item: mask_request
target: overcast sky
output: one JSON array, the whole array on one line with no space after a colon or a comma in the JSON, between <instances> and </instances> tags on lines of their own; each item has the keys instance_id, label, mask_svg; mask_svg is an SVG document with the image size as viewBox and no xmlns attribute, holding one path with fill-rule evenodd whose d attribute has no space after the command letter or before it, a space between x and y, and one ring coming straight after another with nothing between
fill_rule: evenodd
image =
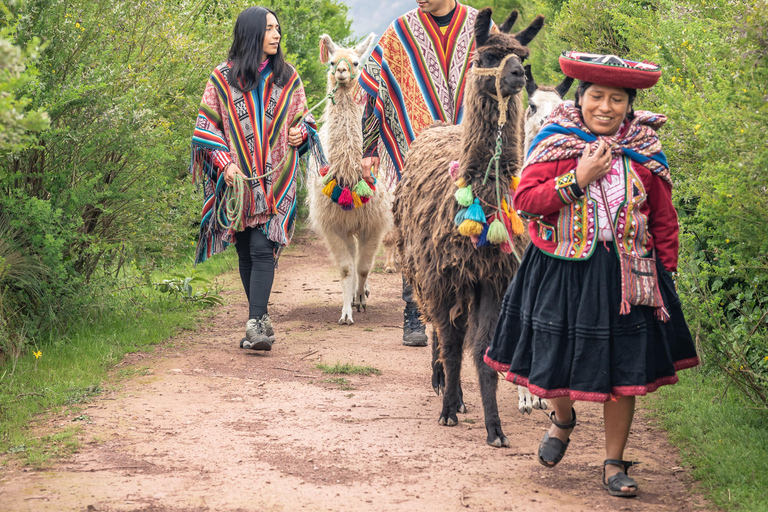
<instances>
[{"instance_id":1,"label":"overcast sky","mask_svg":"<svg viewBox=\"0 0 768 512\"><path fill-rule=\"evenodd\" d=\"M352 27L356 36L361 37L366 35L371 32L375 32L377 36L381 36L390 23L398 16L417 7L416 0L344 0L345 3L350 6L353 22Z\"/></svg>"}]
</instances>

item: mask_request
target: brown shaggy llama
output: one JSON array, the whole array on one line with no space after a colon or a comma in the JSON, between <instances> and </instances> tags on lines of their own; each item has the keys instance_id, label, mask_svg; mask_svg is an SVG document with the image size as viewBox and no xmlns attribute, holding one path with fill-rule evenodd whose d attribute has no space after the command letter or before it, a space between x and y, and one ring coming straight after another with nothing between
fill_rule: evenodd
<instances>
[{"instance_id":1,"label":"brown shaggy llama","mask_svg":"<svg viewBox=\"0 0 768 512\"><path fill-rule=\"evenodd\" d=\"M508 34L517 17L515 10L496 33L491 33L491 8L479 11L474 28L476 49L466 86L463 123L459 126L435 125L424 131L411 145L401 181L396 189L393 209L399 237L398 247L405 276L413 285L421 311L433 325L433 386L438 394L443 391L444 399L438 423L449 426L458 424L457 412L465 412L460 383L460 373L464 347L469 348L476 365L484 410L488 444L498 447L510 445L501 428L496 397L498 375L482 361L497 324L502 296L519 265L518 260L528 242L526 235L512 238L516 255L503 253L498 246L475 248L470 238L460 235L454 224L454 218L460 207L454 197L456 186L448 171L451 161L460 161L458 176L471 185L475 196L492 204L496 204L496 181L494 172L484 186L483 179L496 144L495 136L498 131L499 103L496 98L496 77L475 74L476 68L497 68L506 56L513 54L502 69L501 96L510 97L507 108L507 121L501 133L503 146L499 178L501 190L508 190L522 163L523 125L523 107L520 92L525 84L522 62L529 54L528 44L543 26L543 16L539 16L523 31L515 35Z\"/></svg>"}]
</instances>

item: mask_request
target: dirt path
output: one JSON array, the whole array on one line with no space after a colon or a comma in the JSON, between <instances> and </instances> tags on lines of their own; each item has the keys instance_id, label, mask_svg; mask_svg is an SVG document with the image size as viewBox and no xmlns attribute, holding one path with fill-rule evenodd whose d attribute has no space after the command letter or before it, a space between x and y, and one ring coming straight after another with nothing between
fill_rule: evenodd
<instances>
[{"instance_id":1,"label":"dirt path","mask_svg":"<svg viewBox=\"0 0 768 512\"><path fill-rule=\"evenodd\" d=\"M341 293L321 242L309 239L285 252L275 283L271 309L278 340L272 352L258 353L237 348L248 309L235 272L224 277L229 305L220 308L207 326L196 332L184 332L151 354L135 354L121 365L143 369L136 376L121 383L119 391L88 404L80 453L46 471L30 471L15 466L0 467L0 511L201 511L363 510L656 511L689 511L705 504L688 490L690 478L676 466L675 455L663 435L637 414L627 458L644 461L634 473L642 492L637 500L612 499L598 485L603 457L600 408L594 404L579 405L579 420L568 455L560 465L550 471L536 463L535 452L548 421L541 412L526 418L518 413L515 387L501 384L499 398L503 427L513 447L499 450L486 446L479 393L473 367L464 364L464 390L468 413L460 417L460 426L450 428L437 426L441 400L430 388L430 349L401 346L402 307L400 274L372 274L369 312L356 314L354 327L338 327ZM320 361L374 366L383 372L380 376L348 376L346 384L321 373L315 366ZM70 425L71 418L57 417L50 428Z\"/></svg>"}]
</instances>

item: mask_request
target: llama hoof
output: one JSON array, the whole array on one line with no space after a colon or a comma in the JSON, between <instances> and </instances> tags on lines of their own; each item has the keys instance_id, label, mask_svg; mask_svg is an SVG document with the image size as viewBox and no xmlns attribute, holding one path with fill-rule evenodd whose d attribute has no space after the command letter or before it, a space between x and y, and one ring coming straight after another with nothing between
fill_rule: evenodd
<instances>
[{"instance_id":1,"label":"llama hoof","mask_svg":"<svg viewBox=\"0 0 768 512\"><path fill-rule=\"evenodd\" d=\"M535 409L544 410L548 409L548 402L544 399L539 397L535 397L533 401L532 408Z\"/></svg>"},{"instance_id":2,"label":"llama hoof","mask_svg":"<svg viewBox=\"0 0 768 512\"><path fill-rule=\"evenodd\" d=\"M448 427L456 426L458 423L458 419L456 415L450 415L448 417L444 416L441 416L438 422L440 426L450 426Z\"/></svg>"},{"instance_id":3,"label":"llama hoof","mask_svg":"<svg viewBox=\"0 0 768 512\"><path fill-rule=\"evenodd\" d=\"M499 448L500 447L509 447L510 443L507 437L504 436L500 437L495 437L492 441L490 437L488 438L487 443L491 446Z\"/></svg>"},{"instance_id":4,"label":"llama hoof","mask_svg":"<svg viewBox=\"0 0 768 512\"><path fill-rule=\"evenodd\" d=\"M463 414L467 413L467 409L464 403L461 403L458 408L458 412Z\"/></svg>"},{"instance_id":5,"label":"llama hoof","mask_svg":"<svg viewBox=\"0 0 768 512\"><path fill-rule=\"evenodd\" d=\"M384 270L385 273L395 273L396 271L396 269L389 266L386 266Z\"/></svg>"},{"instance_id":6,"label":"llama hoof","mask_svg":"<svg viewBox=\"0 0 768 512\"><path fill-rule=\"evenodd\" d=\"M350 315L342 315L342 317L338 320L339 325L353 325L353 321Z\"/></svg>"}]
</instances>

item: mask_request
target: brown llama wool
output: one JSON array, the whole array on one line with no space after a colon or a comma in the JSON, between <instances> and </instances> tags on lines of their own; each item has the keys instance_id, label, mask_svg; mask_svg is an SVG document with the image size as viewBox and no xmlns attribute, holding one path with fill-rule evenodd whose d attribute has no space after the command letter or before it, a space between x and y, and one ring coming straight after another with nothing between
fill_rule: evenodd
<instances>
[{"instance_id":1,"label":"brown llama wool","mask_svg":"<svg viewBox=\"0 0 768 512\"><path fill-rule=\"evenodd\" d=\"M464 348L469 349L477 367L489 444L493 446L510 446L501 428L496 398L498 375L482 361L495 329L502 296L518 267L518 259L528 243L527 235L512 236L515 254L504 253L498 245L476 248L470 238L460 235L453 220L460 207L454 197L457 188L448 171L451 161L459 161L458 179L470 184L474 195L485 205L496 205L496 176L492 171L487 182L483 182L489 162L494 153L500 113L495 76L479 76L471 70L467 78L463 124L459 126L435 125L424 131L411 146L401 181L397 186L393 208L399 241L398 246L404 273L412 284L423 314L433 325L433 388L445 394L439 424L451 426L458 423L457 412L465 412L460 383L460 371ZM543 17L539 16L523 31L515 35L508 34L517 17L517 11L513 12L497 33L491 33L491 8L479 12L475 26L476 53L473 58L473 68L496 68L510 54L514 54L503 67L500 84L502 96L508 96L506 122L501 130L502 150L499 169L499 185L502 191L508 190L522 163L523 127L523 107L520 92L525 84L522 62L529 54L528 44L543 26ZM493 213L489 207L484 206L486 215Z\"/></svg>"}]
</instances>

